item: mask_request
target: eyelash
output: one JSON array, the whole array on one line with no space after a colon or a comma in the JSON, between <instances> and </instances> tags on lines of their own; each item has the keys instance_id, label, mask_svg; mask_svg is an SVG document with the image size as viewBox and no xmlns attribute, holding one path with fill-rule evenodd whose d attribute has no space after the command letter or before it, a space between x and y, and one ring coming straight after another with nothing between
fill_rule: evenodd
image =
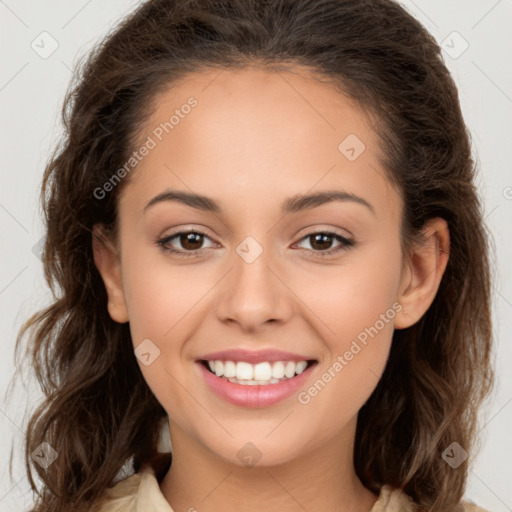
<instances>
[{"instance_id":1,"label":"eyelash","mask_svg":"<svg viewBox=\"0 0 512 512\"><path fill-rule=\"evenodd\" d=\"M195 251L185 251L169 248L167 245L170 241L182 235L189 234L195 234L210 238L207 234L199 230L189 230L177 232L156 241L156 245L165 252L171 254L184 258L199 257L201 252L206 248L199 249ZM347 250L356 245L354 241L334 232L326 231L318 231L309 233L301 238L299 241L300 242L313 236L321 234L333 237L340 242L342 242L342 245L334 249L325 251L321 251L310 249L305 249L307 252L316 254L314 256L327 257Z\"/></svg>"}]
</instances>

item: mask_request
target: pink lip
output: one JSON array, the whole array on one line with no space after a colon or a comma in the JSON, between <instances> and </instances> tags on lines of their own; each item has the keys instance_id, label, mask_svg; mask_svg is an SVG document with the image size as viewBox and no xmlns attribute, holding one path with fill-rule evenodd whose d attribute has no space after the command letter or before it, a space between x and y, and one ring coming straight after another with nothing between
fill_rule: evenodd
<instances>
[{"instance_id":1,"label":"pink lip","mask_svg":"<svg viewBox=\"0 0 512 512\"><path fill-rule=\"evenodd\" d=\"M261 362L292 361L296 362L305 360L306 361L312 360L314 358L288 352L273 350L267 350L255 351L240 349L232 349L206 354L197 360L215 361L215 360L240 362L241 360L252 364L256 364Z\"/></svg>"},{"instance_id":2,"label":"pink lip","mask_svg":"<svg viewBox=\"0 0 512 512\"><path fill-rule=\"evenodd\" d=\"M197 365L205 380L210 389L223 399L235 405L244 407L255 408L263 408L277 403L295 394L308 378L316 364L309 365L303 373L294 377L275 384L259 385L245 385L232 383L219 377L212 373L202 363L198 361Z\"/></svg>"}]
</instances>

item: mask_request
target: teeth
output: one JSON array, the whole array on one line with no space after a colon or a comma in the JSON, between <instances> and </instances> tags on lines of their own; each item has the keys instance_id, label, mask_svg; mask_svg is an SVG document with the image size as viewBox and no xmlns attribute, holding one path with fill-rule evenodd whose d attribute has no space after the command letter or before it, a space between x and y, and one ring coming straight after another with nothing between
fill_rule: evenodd
<instances>
[{"instance_id":1,"label":"teeth","mask_svg":"<svg viewBox=\"0 0 512 512\"><path fill-rule=\"evenodd\" d=\"M306 360L297 362L291 361L263 362L253 365L247 362L238 362L214 360L216 361L208 361L208 365L211 371L218 377L224 377L231 382L249 385L259 385L274 384L301 374L306 368L308 364Z\"/></svg>"},{"instance_id":2,"label":"teeth","mask_svg":"<svg viewBox=\"0 0 512 512\"><path fill-rule=\"evenodd\" d=\"M296 372L297 374L301 374L306 368L307 366L307 362L305 361L301 361L297 363L296 368Z\"/></svg>"},{"instance_id":3,"label":"teeth","mask_svg":"<svg viewBox=\"0 0 512 512\"><path fill-rule=\"evenodd\" d=\"M295 375L296 364L294 362L290 361L286 363L286 364L284 372L286 377L291 378Z\"/></svg>"},{"instance_id":4,"label":"teeth","mask_svg":"<svg viewBox=\"0 0 512 512\"><path fill-rule=\"evenodd\" d=\"M224 364L224 376L228 378L231 378L236 376L236 372L237 372L235 363L231 361L226 361Z\"/></svg>"},{"instance_id":5,"label":"teeth","mask_svg":"<svg viewBox=\"0 0 512 512\"><path fill-rule=\"evenodd\" d=\"M270 379L272 376L272 369L270 363L266 362L263 362L258 364L254 366L253 372L253 376L254 380L261 380L265 381Z\"/></svg>"},{"instance_id":6,"label":"teeth","mask_svg":"<svg viewBox=\"0 0 512 512\"><path fill-rule=\"evenodd\" d=\"M280 362L275 362L272 367L272 377L275 379L280 379L284 377L285 371L285 367L283 362L279 361Z\"/></svg>"},{"instance_id":7,"label":"teeth","mask_svg":"<svg viewBox=\"0 0 512 512\"><path fill-rule=\"evenodd\" d=\"M224 373L224 363L221 361L215 361L214 371L217 376L222 376Z\"/></svg>"},{"instance_id":8,"label":"teeth","mask_svg":"<svg viewBox=\"0 0 512 512\"><path fill-rule=\"evenodd\" d=\"M253 379L253 366L250 364L246 362L238 362L236 365L236 378L240 380L249 380Z\"/></svg>"},{"instance_id":9,"label":"teeth","mask_svg":"<svg viewBox=\"0 0 512 512\"><path fill-rule=\"evenodd\" d=\"M247 385L260 385L275 384L280 382L281 380L280 379L260 380L239 380L235 378L228 378L227 380L233 383Z\"/></svg>"}]
</instances>

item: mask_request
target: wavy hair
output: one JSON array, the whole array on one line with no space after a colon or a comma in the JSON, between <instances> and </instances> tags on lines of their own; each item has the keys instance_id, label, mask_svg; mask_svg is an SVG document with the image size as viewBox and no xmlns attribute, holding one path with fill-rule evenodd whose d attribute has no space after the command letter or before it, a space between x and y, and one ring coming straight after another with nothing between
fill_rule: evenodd
<instances>
[{"instance_id":1,"label":"wavy hair","mask_svg":"<svg viewBox=\"0 0 512 512\"><path fill-rule=\"evenodd\" d=\"M29 480L37 499L32 512L87 511L98 500L128 458L133 457L135 472L157 453L159 429L167 414L150 390L136 362L128 325L115 323L108 315L106 290L92 258L92 227L101 223L115 233L117 222L117 199L126 179L101 200L93 192L112 177L113 170L121 168L134 150L137 132L148 118L155 95L189 73L208 68L223 69L255 65L274 70L305 66L377 118L376 130L381 139L384 169L404 200L401 237L404 249L420 236L422 228L430 217L444 217L450 229L450 258L435 299L423 317L411 327L394 332L389 360L379 384L359 412L354 455L355 471L365 486L378 494L383 484L395 485L413 498L420 512L456 510L466 487L469 459L454 471L442 458L443 451L454 441L472 454L476 444L479 408L493 387L491 302L490 235L483 219L481 202L474 184L476 171L469 135L462 116L456 86L445 65L438 44L419 22L392 0L149 0L130 13L80 62L61 109L65 134L47 162L40 194L46 229L43 259L45 278L53 294L52 304L33 315L21 328L16 345L16 353L26 335L29 362L44 393L44 401L30 417L25 442L25 462ZM46 471L29 456L41 442L48 442L60 455ZM33 479L34 468L43 484L39 490Z\"/></svg>"}]
</instances>

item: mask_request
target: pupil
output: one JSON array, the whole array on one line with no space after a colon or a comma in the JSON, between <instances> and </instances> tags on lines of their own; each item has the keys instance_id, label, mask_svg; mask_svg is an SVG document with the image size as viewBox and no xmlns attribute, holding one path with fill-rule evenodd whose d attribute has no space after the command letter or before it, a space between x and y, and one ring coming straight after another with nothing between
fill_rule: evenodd
<instances>
[{"instance_id":1,"label":"pupil","mask_svg":"<svg viewBox=\"0 0 512 512\"><path fill-rule=\"evenodd\" d=\"M314 242L311 244L314 249L327 249L330 247L331 243L331 235L323 234L315 234L317 235L312 235ZM315 244L318 244L319 242L319 247L315 247Z\"/></svg>"},{"instance_id":2,"label":"pupil","mask_svg":"<svg viewBox=\"0 0 512 512\"><path fill-rule=\"evenodd\" d=\"M180 241L182 245L185 249L187 249L194 250L198 248L197 245L201 246L202 239L202 235L197 233L190 233L182 235L181 234ZM192 246L188 245L192 243ZM193 244L195 243L196 245Z\"/></svg>"},{"instance_id":3,"label":"pupil","mask_svg":"<svg viewBox=\"0 0 512 512\"><path fill-rule=\"evenodd\" d=\"M181 243L184 248L192 250L196 250L200 246L202 242L202 235L198 233L188 233L181 236ZM333 236L325 234L316 234L309 237L313 239L313 243L311 244L314 249L328 249L332 242L331 237Z\"/></svg>"}]
</instances>

